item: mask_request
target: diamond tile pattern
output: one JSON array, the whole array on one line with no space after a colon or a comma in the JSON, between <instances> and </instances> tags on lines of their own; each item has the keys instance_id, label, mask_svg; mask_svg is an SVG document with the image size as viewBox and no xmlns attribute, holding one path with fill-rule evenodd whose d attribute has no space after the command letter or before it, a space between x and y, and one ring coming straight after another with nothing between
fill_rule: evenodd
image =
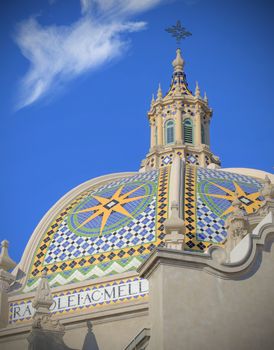
<instances>
[{"instance_id":1,"label":"diamond tile pattern","mask_svg":"<svg viewBox=\"0 0 274 350\"><path fill-rule=\"evenodd\" d=\"M136 268L156 246L162 246L165 234L163 223L167 219L168 209L168 197L170 166L159 169L115 180L96 188L92 187L79 195L65 208L60 212L44 234L35 255L31 270L25 290L28 291L34 289L43 270L47 271L49 281L53 281L55 286L95 277L124 272ZM136 215L137 211L132 213L132 219L128 220L126 224L108 234L86 235L80 234L76 229L75 233L68 225L67 218L75 207L92 193L96 193L110 190L124 184L130 189L141 188L143 183L155 183L155 193L149 194L149 203ZM111 207L116 205L115 200L107 203ZM140 195L136 191L136 196Z\"/></svg>"},{"instance_id":2,"label":"diamond tile pattern","mask_svg":"<svg viewBox=\"0 0 274 350\"><path fill-rule=\"evenodd\" d=\"M125 247L134 246L155 241L155 216L156 200L155 196L153 200L148 206L138 217L133 219L129 224L115 232L97 237L90 237L78 236L69 229L65 220L62 224L61 224L52 241L45 258L45 263L49 264L83 256L87 256L117 249L121 249Z\"/></svg>"},{"instance_id":3,"label":"diamond tile pattern","mask_svg":"<svg viewBox=\"0 0 274 350\"><path fill-rule=\"evenodd\" d=\"M207 169L191 165L186 165L184 202L184 213L186 225L186 229L185 248L189 250L199 251L203 251L213 244L223 244L226 238L227 234L224 227L225 223L224 221L228 214L223 215L230 210L233 196L236 196L246 207L252 204L258 207L261 205L262 199L259 194L261 183L254 178L245 175L235 174L223 171ZM253 201L247 198L248 194L258 193L257 198ZM239 187L244 195L237 194Z\"/></svg>"}]
</instances>

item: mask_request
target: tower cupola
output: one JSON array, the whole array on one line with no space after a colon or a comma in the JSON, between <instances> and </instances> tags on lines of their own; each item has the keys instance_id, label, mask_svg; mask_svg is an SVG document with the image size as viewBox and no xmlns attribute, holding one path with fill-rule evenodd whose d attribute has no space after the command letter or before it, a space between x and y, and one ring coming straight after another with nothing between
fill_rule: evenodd
<instances>
[{"instance_id":1,"label":"tower cupola","mask_svg":"<svg viewBox=\"0 0 274 350\"><path fill-rule=\"evenodd\" d=\"M171 83L168 92L164 95L160 83L158 88L156 100L152 101L148 115L151 130L150 137L150 150L142 164L142 169L157 168L171 164L176 154L190 163L205 167L212 163L219 165L219 158L213 155L210 149L210 123L212 116L212 109L209 108L206 94L204 100L201 96L201 91L197 82L194 94L189 89L184 68L185 62L181 54L181 50L178 47L175 58L172 62L173 71Z\"/></svg>"}]
</instances>

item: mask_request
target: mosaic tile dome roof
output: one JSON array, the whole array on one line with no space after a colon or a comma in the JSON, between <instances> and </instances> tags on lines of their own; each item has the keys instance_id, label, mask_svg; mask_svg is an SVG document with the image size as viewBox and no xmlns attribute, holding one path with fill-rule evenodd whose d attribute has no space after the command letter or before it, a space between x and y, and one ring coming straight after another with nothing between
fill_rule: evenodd
<instances>
[{"instance_id":1,"label":"mosaic tile dome roof","mask_svg":"<svg viewBox=\"0 0 274 350\"><path fill-rule=\"evenodd\" d=\"M28 264L29 269L24 289L25 293L32 290L36 287L43 270L47 270L49 281L52 286L56 286L135 270L148 256L156 246L163 246L165 234L164 223L168 216L170 198L169 194L173 184L170 177L172 165L141 173L122 174L113 176L97 181L92 180L72 191L71 195L60 200L57 204L57 209L51 210L40 223L34 234L37 243L35 248L32 252L33 260ZM260 192L261 184L260 180L249 176L231 173L220 170L212 170L198 167L194 165L186 165L182 162L180 170L180 188L184 189L179 201L186 225L185 246L186 250L202 253L212 244L223 244L226 238L226 232L224 226L224 220L232 210L231 202L236 198L240 200L243 208L247 213L251 213L261 205L262 199Z\"/></svg>"}]
</instances>

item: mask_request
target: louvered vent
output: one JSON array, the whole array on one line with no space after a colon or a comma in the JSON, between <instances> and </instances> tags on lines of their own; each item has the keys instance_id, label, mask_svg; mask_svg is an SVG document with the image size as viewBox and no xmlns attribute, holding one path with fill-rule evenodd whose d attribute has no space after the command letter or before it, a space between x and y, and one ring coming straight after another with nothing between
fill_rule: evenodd
<instances>
[{"instance_id":1,"label":"louvered vent","mask_svg":"<svg viewBox=\"0 0 274 350\"><path fill-rule=\"evenodd\" d=\"M184 122L184 142L187 143L193 144L193 128L191 120L187 119Z\"/></svg>"}]
</instances>

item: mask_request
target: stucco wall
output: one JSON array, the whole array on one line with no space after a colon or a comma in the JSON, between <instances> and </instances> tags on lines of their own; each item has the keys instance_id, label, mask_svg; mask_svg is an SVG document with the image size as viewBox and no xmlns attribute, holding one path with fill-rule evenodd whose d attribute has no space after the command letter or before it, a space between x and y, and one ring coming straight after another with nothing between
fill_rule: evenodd
<instances>
[{"instance_id":1,"label":"stucco wall","mask_svg":"<svg viewBox=\"0 0 274 350\"><path fill-rule=\"evenodd\" d=\"M151 332L150 350L168 350L177 349L196 350L200 349L209 350L230 350L234 349L241 350L272 350L274 346L274 251L272 246L272 251L263 252L252 269L238 280L227 280L197 269L184 266L169 265L162 263L152 274L150 278L150 314L151 322L154 326ZM157 328L157 317L163 311L163 334L160 323ZM164 286L161 298L153 294L160 290L160 285ZM159 345L158 337L163 335L163 343Z\"/></svg>"},{"instance_id":2,"label":"stucco wall","mask_svg":"<svg viewBox=\"0 0 274 350\"><path fill-rule=\"evenodd\" d=\"M123 350L130 342L141 330L147 326L148 320L148 316L138 316L130 315L132 316L121 319L114 318L102 323L97 323L93 325L93 332L96 338L97 343L100 350ZM82 323L69 327L65 335L64 339L67 345L73 348L81 349L84 341L85 336L87 333L87 327L85 323Z\"/></svg>"},{"instance_id":3,"label":"stucco wall","mask_svg":"<svg viewBox=\"0 0 274 350\"><path fill-rule=\"evenodd\" d=\"M135 313L131 313L123 315L110 317L93 322L93 334L95 335L96 341L100 350L123 350L140 331L148 325L148 317L147 312L139 312ZM65 343L70 347L76 349L82 349L83 344L88 330L86 322L82 320L66 326L66 332L64 338ZM27 337L30 332L19 333L19 329L16 331L10 333L12 334L0 338L0 350L28 350L28 345ZM92 350L96 350L96 348L91 348Z\"/></svg>"}]
</instances>

